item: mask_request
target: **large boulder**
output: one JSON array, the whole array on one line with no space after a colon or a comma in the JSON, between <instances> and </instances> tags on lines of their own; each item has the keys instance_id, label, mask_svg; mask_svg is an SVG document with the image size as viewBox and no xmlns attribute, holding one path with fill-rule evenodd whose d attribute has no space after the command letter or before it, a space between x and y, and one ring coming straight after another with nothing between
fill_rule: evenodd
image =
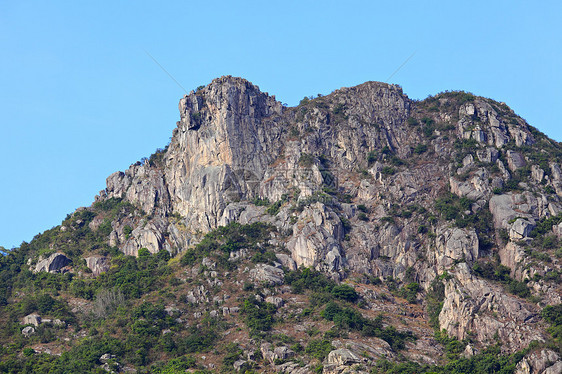
<instances>
[{"instance_id":1,"label":"large boulder","mask_svg":"<svg viewBox=\"0 0 562 374\"><path fill-rule=\"evenodd\" d=\"M453 277L445 283L445 297L439 318L440 328L446 330L460 340L465 339L472 332L477 341L492 345L498 335L505 349L516 350L525 348L532 340L545 341L546 337L539 327L536 307L516 297L506 293L502 287L492 284L474 276L466 263L460 263L449 270Z\"/></svg>"},{"instance_id":2,"label":"large boulder","mask_svg":"<svg viewBox=\"0 0 562 374\"><path fill-rule=\"evenodd\" d=\"M436 250L431 254L435 256L435 262L440 266L445 268L451 266L454 262L463 261L470 263L474 262L479 257L479 242L478 237L474 229L448 228L437 228Z\"/></svg>"},{"instance_id":3,"label":"large boulder","mask_svg":"<svg viewBox=\"0 0 562 374\"><path fill-rule=\"evenodd\" d=\"M543 350L531 353L520 361L516 367L515 374L558 374L562 372L562 362L559 354L551 350L543 349Z\"/></svg>"},{"instance_id":4,"label":"large boulder","mask_svg":"<svg viewBox=\"0 0 562 374\"><path fill-rule=\"evenodd\" d=\"M110 262L108 258L106 257L95 256L91 256L86 258L85 259L87 266L92 272L94 276L98 276L100 274L109 270L110 266Z\"/></svg>"},{"instance_id":5,"label":"large boulder","mask_svg":"<svg viewBox=\"0 0 562 374\"><path fill-rule=\"evenodd\" d=\"M37 327L38 326L40 325L42 321L41 317L37 314L29 314L23 318L23 324L31 324Z\"/></svg>"},{"instance_id":6,"label":"large boulder","mask_svg":"<svg viewBox=\"0 0 562 374\"><path fill-rule=\"evenodd\" d=\"M509 234L511 240L520 240L526 238L530 236L531 232L535 226L533 223L526 219L518 218L512 225Z\"/></svg>"},{"instance_id":7,"label":"large boulder","mask_svg":"<svg viewBox=\"0 0 562 374\"><path fill-rule=\"evenodd\" d=\"M28 326L22 329L22 335L25 335L23 336L28 337L35 334L36 333L35 328L31 326Z\"/></svg>"},{"instance_id":8,"label":"large boulder","mask_svg":"<svg viewBox=\"0 0 562 374\"><path fill-rule=\"evenodd\" d=\"M351 365L356 363L360 363L361 361L360 357L359 357L351 351L344 348L331 351L328 356L328 364L336 365L338 366Z\"/></svg>"},{"instance_id":9,"label":"large boulder","mask_svg":"<svg viewBox=\"0 0 562 374\"><path fill-rule=\"evenodd\" d=\"M254 281L271 285L278 285L284 283L284 274L283 270L270 265L262 264L257 264L255 268L250 271L250 276Z\"/></svg>"},{"instance_id":10,"label":"large boulder","mask_svg":"<svg viewBox=\"0 0 562 374\"><path fill-rule=\"evenodd\" d=\"M51 255L46 259L41 259L37 264L35 268L34 272L39 272L43 271L52 273L56 273L61 271L65 266L69 265L72 261L62 253L55 253Z\"/></svg>"}]
</instances>

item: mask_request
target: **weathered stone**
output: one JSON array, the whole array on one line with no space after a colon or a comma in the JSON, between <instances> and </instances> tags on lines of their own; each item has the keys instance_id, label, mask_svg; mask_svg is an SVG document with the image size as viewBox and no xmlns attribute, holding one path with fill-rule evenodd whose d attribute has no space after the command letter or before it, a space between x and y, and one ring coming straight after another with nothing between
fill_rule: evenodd
<instances>
[{"instance_id":1,"label":"weathered stone","mask_svg":"<svg viewBox=\"0 0 562 374\"><path fill-rule=\"evenodd\" d=\"M465 262L456 265L453 272L454 278L448 281L445 288L445 298L442 310L439 316L440 327L460 339L464 339L470 331L474 332L478 341L490 343L494 341L494 337L498 336L506 348L515 350L525 348L532 340L544 341L543 336L538 328L536 314L531 307L515 297L505 293L502 287L494 286L481 279L474 277Z\"/></svg>"},{"instance_id":2,"label":"weathered stone","mask_svg":"<svg viewBox=\"0 0 562 374\"><path fill-rule=\"evenodd\" d=\"M35 328L31 326L28 326L22 329L22 335L25 335L23 336L28 337L34 335L36 333Z\"/></svg>"},{"instance_id":3,"label":"weathered stone","mask_svg":"<svg viewBox=\"0 0 562 374\"><path fill-rule=\"evenodd\" d=\"M281 298L279 297L269 296L265 298L265 301L274 305L278 308L282 307L284 304L284 300Z\"/></svg>"},{"instance_id":4,"label":"weathered stone","mask_svg":"<svg viewBox=\"0 0 562 374\"><path fill-rule=\"evenodd\" d=\"M275 255L277 259L281 264L281 265L289 270L296 270L297 268L296 262L289 256L285 254L279 254L279 253Z\"/></svg>"},{"instance_id":5,"label":"weathered stone","mask_svg":"<svg viewBox=\"0 0 562 374\"><path fill-rule=\"evenodd\" d=\"M42 321L41 317L37 314L32 314L25 316L23 319L23 324L32 324L37 327L38 326L40 325Z\"/></svg>"},{"instance_id":6,"label":"weathered stone","mask_svg":"<svg viewBox=\"0 0 562 374\"><path fill-rule=\"evenodd\" d=\"M276 347L274 350L275 359L285 360L293 358L295 356L295 352L285 346L280 346L282 347Z\"/></svg>"},{"instance_id":7,"label":"weathered stone","mask_svg":"<svg viewBox=\"0 0 562 374\"><path fill-rule=\"evenodd\" d=\"M476 152L478 159L482 162L491 163L495 163L498 158L499 154L498 150L495 148L488 147L488 148L481 150L477 150Z\"/></svg>"},{"instance_id":8,"label":"weathered stone","mask_svg":"<svg viewBox=\"0 0 562 374\"><path fill-rule=\"evenodd\" d=\"M257 264L254 269L250 270L250 276L254 281L267 284L274 285L278 285L284 283L284 273L282 269L272 266L265 264Z\"/></svg>"},{"instance_id":9,"label":"weathered stone","mask_svg":"<svg viewBox=\"0 0 562 374\"><path fill-rule=\"evenodd\" d=\"M520 240L528 237L535 226L534 224L525 219L518 218L512 225L509 233L511 240Z\"/></svg>"},{"instance_id":10,"label":"weathered stone","mask_svg":"<svg viewBox=\"0 0 562 374\"><path fill-rule=\"evenodd\" d=\"M249 361L243 360L238 360L234 362L233 367L237 372L242 371L240 370L244 369L248 362Z\"/></svg>"},{"instance_id":11,"label":"weathered stone","mask_svg":"<svg viewBox=\"0 0 562 374\"><path fill-rule=\"evenodd\" d=\"M455 262L458 261L465 261L469 263L473 262L478 258L479 250L479 241L475 231L471 230L456 228L437 229L436 250L434 253L436 262L442 267L447 268Z\"/></svg>"},{"instance_id":12,"label":"weathered stone","mask_svg":"<svg viewBox=\"0 0 562 374\"><path fill-rule=\"evenodd\" d=\"M53 273L60 272L60 270L71 263L71 260L61 253L55 253L51 255L46 259L40 259L36 266L34 271L37 272L43 271Z\"/></svg>"},{"instance_id":13,"label":"weathered stone","mask_svg":"<svg viewBox=\"0 0 562 374\"><path fill-rule=\"evenodd\" d=\"M341 247L340 242L343 238L343 230L341 222L337 215L322 203L316 203L304 209L304 210L299 216L298 220L293 226L293 235L287 244L287 248L291 251L293 258L298 266L315 267L318 269L330 271L337 271L341 265Z\"/></svg>"},{"instance_id":14,"label":"weathered stone","mask_svg":"<svg viewBox=\"0 0 562 374\"><path fill-rule=\"evenodd\" d=\"M328 355L327 362L333 365L342 366L351 365L356 363L360 363L361 361L360 357L359 357L349 350L344 348L331 351Z\"/></svg>"},{"instance_id":15,"label":"weathered stone","mask_svg":"<svg viewBox=\"0 0 562 374\"><path fill-rule=\"evenodd\" d=\"M544 349L538 352L533 352L521 360L517 365L515 370L515 374L541 374L560 373L560 371L554 371L562 368L562 361L560 361L560 355L553 351Z\"/></svg>"},{"instance_id":16,"label":"weathered stone","mask_svg":"<svg viewBox=\"0 0 562 374\"><path fill-rule=\"evenodd\" d=\"M461 105L446 94L439 96L439 111L425 113L439 125L423 138L417 113L425 104L410 101L397 86L371 82L339 91L289 110L256 86L240 78L223 77L180 99L180 118L167 151L158 153L158 161L144 161L107 178L107 187L96 201L117 197L137 207L113 223L109 243L134 256L143 247L154 253L164 249L175 255L199 242L209 230L236 222L242 224L261 222L276 226L267 245L277 252L278 263L291 271L302 265L326 272L332 278L355 276L392 277L399 282L409 276L426 289L444 269L455 275L447 282L446 297L441 317L442 326L455 336L466 337L467 331L476 331L477 347L492 340L496 329L508 348L520 347L531 338L544 339L544 331L535 322L536 309L526 302L502 293L502 289L471 274L472 263L491 251L479 249L480 240L473 227L459 228L439 217L437 224L426 219L436 213L434 201L448 189L455 194L475 201L465 214L478 214L488 203L496 229L508 229L512 240L529 240L529 227L540 219L562 212L558 197L542 195L544 181L562 197L562 171L554 159L547 174L536 165L531 166L532 178L521 179L518 188L525 191L494 195L510 181L513 172L527 166L524 151L505 144L531 145L534 140L528 125L498 103L475 97ZM512 276L520 280L560 269L558 263L530 266L522 249L514 243L503 244L495 234L496 244L502 264L512 267ZM209 260L185 270L188 277L203 277L202 285L220 288L219 269ZM260 263L246 273L257 283L280 284L284 281L281 268ZM200 285L188 291L187 300L195 304L214 302L221 306L222 300ZM556 290L542 280L528 283L534 295L542 294L545 300L555 300ZM250 247L231 252L229 262L238 263L254 255ZM476 147L459 150L454 141L476 139ZM413 359L426 362L439 352L425 350ZM287 363L275 366L275 371L305 370ZM274 364L275 351L270 347L264 355L265 361ZM269 206L256 206L254 198L269 199ZM232 314L234 307L222 307L215 313ZM371 308L381 307L374 296L367 305ZM429 152L415 151L421 140ZM391 357L392 351L371 353L375 355ZM457 156L462 156L463 166L459 169ZM261 295L272 301L273 293ZM562 236L562 227L553 230ZM125 234L126 225L134 230ZM455 125L451 132L445 124ZM349 348L356 356L360 351ZM420 338L425 346L432 344Z\"/></svg>"},{"instance_id":17,"label":"weathered stone","mask_svg":"<svg viewBox=\"0 0 562 374\"><path fill-rule=\"evenodd\" d=\"M95 256L91 256L86 258L85 259L87 267L91 270L93 275L96 276L104 272L107 272L110 268L110 260L106 257Z\"/></svg>"},{"instance_id":18,"label":"weathered stone","mask_svg":"<svg viewBox=\"0 0 562 374\"><path fill-rule=\"evenodd\" d=\"M507 154L507 160L508 166L510 170L515 171L525 166L526 166L526 164L525 160L522 155L518 152L508 150L506 154Z\"/></svg>"},{"instance_id":19,"label":"weathered stone","mask_svg":"<svg viewBox=\"0 0 562 374\"><path fill-rule=\"evenodd\" d=\"M531 175L534 180L539 183L543 181L545 175L545 171L537 165L532 165L531 168Z\"/></svg>"}]
</instances>

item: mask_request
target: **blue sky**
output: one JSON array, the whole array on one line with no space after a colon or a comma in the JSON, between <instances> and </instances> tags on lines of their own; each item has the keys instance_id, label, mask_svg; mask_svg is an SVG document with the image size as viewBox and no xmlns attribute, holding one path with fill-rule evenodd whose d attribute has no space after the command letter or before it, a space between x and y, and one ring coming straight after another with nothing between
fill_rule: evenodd
<instances>
[{"instance_id":1,"label":"blue sky","mask_svg":"<svg viewBox=\"0 0 562 374\"><path fill-rule=\"evenodd\" d=\"M460 89L507 103L528 122L558 141L562 141L560 111L562 79L562 1L475 1L465 2L437 1L286 1L282 2L182 1L157 2L93 1L21 1L0 1L0 153L3 175L0 185L0 245L10 248L57 224L77 207L90 205L98 191L105 188L105 178L166 145L179 115L176 107L184 92L145 54L147 50L188 90L209 83L213 78L228 74L248 79L283 102L294 105L305 95L327 94L343 86L352 86L369 80L384 81L415 51L415 55L389 82L400 84L408 96L417 100L444 90Z\"/></svg>"}]
</instances>

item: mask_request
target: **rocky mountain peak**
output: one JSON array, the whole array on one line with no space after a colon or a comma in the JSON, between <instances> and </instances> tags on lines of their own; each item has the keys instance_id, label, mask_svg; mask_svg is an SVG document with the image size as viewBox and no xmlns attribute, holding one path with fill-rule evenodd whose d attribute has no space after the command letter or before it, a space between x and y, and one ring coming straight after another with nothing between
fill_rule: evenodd
<instances>
[{"instance_id":1,"label":"rocky mountain peak","mask_svg":"<svg viewBox=\"0 0 562 374\"><path fill-rule=\"evenodd\" d=\"M306 266L305 278L316 270L332 282L354 283L369 313L402 313L406 308L415 320L416 332L427 339L409 357L435 364L431 331L436 328L440 341L469 342L466 356L501 341L503 352L513 352L550 339L539 316L541 308L562 302L562 268L560 246L562 235L562 147L532 127L503 103L462 92L444 92L421 101L409 99L398 86L375 81L337 90L326 96L306 97L295 107L286 107L245 79L225 75L183 97L179 103L180 118L169 145L125 171L112 174L92 206L76 212L60 229L65 237L83 229L103 239L87 255L104 266L86 262L97 276L110 266L95 249L108 247L132 256L181 256L193 269L177 269L184 274L207 274L210 278L189 291L189 303L209 303L207 284L217 286L233 279L220 278L217 262L251 284L248 289L268 287L256 300L268 295L278 308L291 303L281 288L287 273ZM48 243L56 255L67 255L70 264L82 263L65 239ZM366 341L360 350L394 358L389 344ZM334 350L327 365L347 366L342 354L354 358L362 352ZM546 350L526 359L524 367L537 367L542 356L560 361L558 354ZM422 312L399 306L387 294L405 298ZM263 243L250 245L240 238L259 234ZM262 345L263 357L274 357L275 352ZM341 342L333 341L333 347L344 347ZM284 358L288 348L277 352ZM228 240L216 242L226 234Z\"/></svg>"}]
</instances>

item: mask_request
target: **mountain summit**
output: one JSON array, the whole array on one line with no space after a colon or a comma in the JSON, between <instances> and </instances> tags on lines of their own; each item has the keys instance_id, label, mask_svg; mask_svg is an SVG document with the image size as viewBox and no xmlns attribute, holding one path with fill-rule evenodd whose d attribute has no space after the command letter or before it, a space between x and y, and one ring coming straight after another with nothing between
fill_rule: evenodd
<instances>
[{"instance_id":1,"label":"mountain summit","mask_svg":"<svg viewBox=\"0 0 562 374\"><path fill-rule=\"evenodd\" d=\"M12 365L30 365L29 359L12 357L22 350L26 358L40 351L66 352L66 343L37 337L49 329L29 315L65 318L71 322L50 333L75 342L88 327L90 336L103 333L103 346L91 348L97 357L86 368L170 372L170 361L185 369L303 373L392 372L482 372L553 373L562 371L560 355L562 224L562 147L526 123L505 104L463 92L444 92L421 101L410 100L399 86L373 82L337 90L327 96L305 97L297 107L287 107L245 79L225 76L184 96L179 103L180 118L169 145L124 171L112 174L92 206L78 209L64 221L2 259L2 274L8 285L4 293L5 325L22 343L2 352ZM52 368L71 358L65 354L43 358ZM486 371L484 362L493 363L493 371Z\"/></svg>"}]
</instances>

